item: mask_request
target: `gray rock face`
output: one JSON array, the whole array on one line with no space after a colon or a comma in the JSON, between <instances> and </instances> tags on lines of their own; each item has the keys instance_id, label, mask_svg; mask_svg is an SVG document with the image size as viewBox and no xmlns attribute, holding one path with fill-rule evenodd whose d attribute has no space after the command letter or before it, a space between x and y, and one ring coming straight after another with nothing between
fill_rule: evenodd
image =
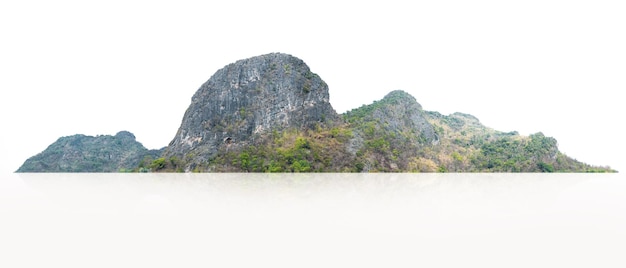
<instances>
[{"instance_id":1,"label":"gray rock face","mask_svg":"<svg viewBox=\"0 0 626 268\"><path fill-rule=\"evenodd\" d=\"M413 96L401 90L395 90L386 95L383 99L350 111L343 116L347 121L351 122L357 133L362 131L365 136L371 136L371 138L378 138L382 136L401 134L400 136L409 139L411 144L416 145L425 145L431 143L437 142L439 138L434 129L427 119L427 114ZM371 133L368 135L364 134Z\"/></svg>"},{"instance_id":2,"label":"gray rock face","mask_svg":"<svg viewBox=\"0 0 626 268\"><path fill-rule=\"evenodd\" d=\"M412 95L400 90L395 90L386 95L381 102L386 102L390 105L385 105L373 111L373 117L376 121L381 122L383 127L388 131L398 132L407 131L416 131L422 141L433 142L438 139L434 130L433 126L429 123L421 106Z\"/></svg>"},{"instance_id":3,"label":"gray rock face","mask_svg":"<svg viewBox=\"0 0 626 268\"><path fill-rule=\"evenodd\" d=\"M301 60L290 55L278 53L273 53L238 61L219 70L206 82L202 85L192 98L192 103L186 111L179 130L165 152L166 157L174 156L192 161L191 165L205 161L216 154L219 149L238 148L249 144L259 135L268 134L275 130L312 128L319 124L331 124L339 118L329 102L328 86L320 77L310 71L309 67Z\"/></svg>"},{"instance_id":4,"label":"gray rock face","mask_svg":"<svg viewBox=\"0 0 626 268\"><path fill-rule=\"evenodd\" d=\"M397 90L389 93L381 100L350 111L344 114L344 118L353 130L353 137L347 144L347 150L358 158L355 160L359 165L358 171L394 171L409 170L409 163L418 156L423 149L437 144L439 139L432 124L427 120L426 113L414 97L403 91Z\"/></svg>"}]
</instances>

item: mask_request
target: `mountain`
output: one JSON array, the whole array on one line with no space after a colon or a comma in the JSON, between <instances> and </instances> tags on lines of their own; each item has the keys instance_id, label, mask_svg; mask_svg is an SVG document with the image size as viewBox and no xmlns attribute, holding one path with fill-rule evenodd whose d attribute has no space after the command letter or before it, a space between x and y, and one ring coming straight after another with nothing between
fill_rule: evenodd
<instances>
[{"instance_id":1,"label":"mountain","mask_svg":"<svg viewBox=\"0 0 626 268\"><path fill-rule=\"evenodd\" d=\"M330 104L327 84L317 75L311 72L309 68L301 59L285 54L273 53L234 62L217 71L194 95L191 104L185 113L179 130L166 149L164 157L180 159L186 164L185 170L195 169L196 166L204 166L210 160L227 151L241 151L252 145L257 145L258 141L273 132L280 132L290 129L311 129L318 126L331 126L340 119Z\"/></svg>"},{"instance_id":2,"label":"mountain","mask_svg":"<svg viewBox=\"0 0 626 268\"><path fill-rule=\"evenodd\" d=\"M563 154L558 150L557 141L540 133L524 136L514 132L502 132L485 127L475 116L461 113L446 115L423 109L413 96L401 90L392 91L382 99L338 115L330 104L327 84L300 59L287 54L272 53L237 61L220 69L196 91L172 141L158 156L135 144L135 149L112 142L104 142L105 138L74 143L87 143L92 146L66 145L86 137L78 136L62 138L41 154L28 160L19 171L117 171L121 169L158 172L615 172L609 168L593 166L578 161Z\"/></svg>"},{"instance_id":3,"label":"mountain","mask_svg":"<svg viewBox=\"0 0 626 268\"><path fill-rule=\"evenodd\" d=\"M94 137L79 134L60 138L41 153L29 158L16 172L109 172L130 171L136 169L145 158L150 164L154 158L159 156L162 152L159 150L148 150L141 143L137 142L134 135L127 131L121 131L114 136L108 135L103 135Z\"/></svg>"},{"instance_id":4,"label":"mountain","mask_svg":"<svg viewBox=\"0 0 626 268\"><path fill-rule=\"evenodd\" d=\"M426 113L414 97L403 91L396 90L388 94L381 100L347 112L343 115L347 130L353 134L352 142L356 158L355 163L358 171L391 171L395 172L412 170L417 171L427 171L412 169L409 164L412 159L418 156L419 152L439 144L440 138L434 127L429 121Z\"/></svg>"}]
</instances>

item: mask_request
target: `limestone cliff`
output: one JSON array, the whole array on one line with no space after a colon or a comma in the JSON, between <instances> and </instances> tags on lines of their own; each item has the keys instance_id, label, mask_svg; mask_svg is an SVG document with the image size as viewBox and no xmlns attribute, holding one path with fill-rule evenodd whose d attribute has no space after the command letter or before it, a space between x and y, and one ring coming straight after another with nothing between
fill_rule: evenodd
<instances>
[{"instance_id":1,"label":"limestone cliff","mask_svg":"<svg viewBox=\"0 0 626 268\"><path fill-rule=\"evenodd\" d=\"M319 125L331 125L339 118L329 102L328 86L318 75L314 74L302 60L286 54L273 53L242 60L230 64L219 70L206 82L198 90L193 97L190 105L183 117L180 128L166 150L165 156L183 159L187 165L186 170L192 169L194 165L203 163L215 156L220 148L226 148L234 150L250 145L252 141L260 135L289 128L310 129Z\"/></svg>"}]
</instances>

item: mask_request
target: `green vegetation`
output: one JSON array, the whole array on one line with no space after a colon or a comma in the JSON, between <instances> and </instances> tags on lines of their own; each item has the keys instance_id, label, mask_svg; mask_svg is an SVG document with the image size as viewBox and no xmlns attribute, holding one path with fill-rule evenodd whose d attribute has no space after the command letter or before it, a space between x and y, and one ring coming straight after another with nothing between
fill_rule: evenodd
<instances>
[{"instance_id":1,"label":"green vegetation","mask_svg":"<svg viewBox=\"0 0 626 268\"><path fill-rule=\"evenodd\" d=\"M288 75L291 74L291 65L287 64L284 64L283 67L284 73Z\"/></svg>"},{"instance_id":2,"label":"green vegetation","mask_svg":"<svg viewBox=\"0 0 626 268\"><path fill-rule=\"evenodd\" d=\"M357 171L356 168L343 168L347 166L359 166L352 162L350 155L341 144L345 144L352 136L351 131L344 127L337 127L329 128L319 127L313 130L300 130L292 129L281 132L275 130L263 136L259 137L253 145L247 146L236 152L229 151L225 147L214 157L208 160L206 164L195 167L199 171L234 172L327 172L332 171L336 172ZM178 166L171 165L163 168L153 169L153 171L164 172L170 172ZM155 164L159 165L162 161L157 159Z\"/></svg>"}]
</instances>

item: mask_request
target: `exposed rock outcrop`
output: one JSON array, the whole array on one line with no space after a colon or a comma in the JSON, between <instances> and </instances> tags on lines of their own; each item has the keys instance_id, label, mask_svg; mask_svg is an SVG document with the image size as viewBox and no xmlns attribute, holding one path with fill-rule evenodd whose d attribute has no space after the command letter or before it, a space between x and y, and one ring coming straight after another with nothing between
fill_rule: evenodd
<instances>
[{"instance_id":1,"label":"exposed rock outcrop","mask_svg":"<svg viewBox=\"0 0 626 268\"><path fill-rule=\"evenodd\" d=\"M386 95L382 100L378 101L373 104L368 106L364 106L364 110L361 115L355 115L362 122L374 122L380 125L384 130L397 133L406 133L410 132L414 134L412 138L418 138L423 142L436 142L438 138L434 130L433 126L429 123L421 106L410 94L400 90L395 90ZM358 108L347 113L347 117L351 120L355 119L354 113L359 113Z\"/></svg>"},{"instance_id":2,"label":"exposed rock outcrop","mask_svg":"<svg viewBox=\"0 0 626 268\"><path fill-rule=\"evenodd\" d=\"M425 113L420 105L412 95L400 90L396 90L389 93L381 100L347 112L344 117L353 129L354 137L349 144L350 151L358 153L363 156L359 162L363 164L363 171L380 170L398 171L407 169L408 159L416 156L418 151L425 146L430 146L437 143L439 139L433 127L426 117Z\"/></svg>"},{"instance_id":3,"label":"exposed rock outcrop","mask_svg":"<svg viewBox=\"0 0 626 268\"><path fill-rule=\"evenodd\" d=\"M318 125L329 125L337 121L338 116L330 104L327 84L317 75L311 72L309 68L302 60L287 54L273 53L238 61L219 70L206 82L199 89L192 98L192 102L184 115L180 128L166 150L165 157L175 156L186 161L188 170L195 164L202 163L215 156L220 148L242 148L246 146L259 135L291 128L303 129L312 128Z\"/></svg>"}]
</instances>

